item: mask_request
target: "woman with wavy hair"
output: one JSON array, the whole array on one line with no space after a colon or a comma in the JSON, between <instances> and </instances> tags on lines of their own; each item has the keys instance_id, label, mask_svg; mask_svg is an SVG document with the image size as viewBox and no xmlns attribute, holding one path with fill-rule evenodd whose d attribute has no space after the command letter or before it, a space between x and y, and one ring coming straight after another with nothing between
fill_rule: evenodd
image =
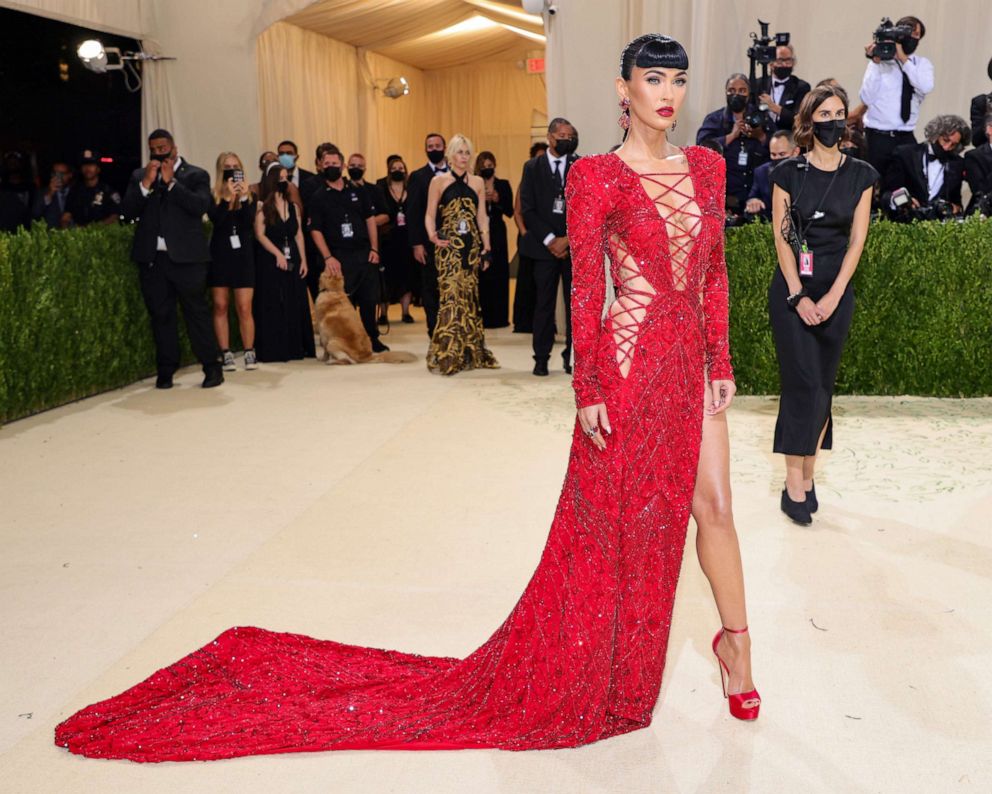
<instances>
[{"instance_id":1,"label":"woman with wavy hair","mask_svg":"<svg viewBox=\"0 0 992 794\"><path fill-rule=\"evenodd\" d=\"M773 228L779 267L768 290L769 315L779 364L781 394L772 450L785 456L786 478L780 501L782 512L799 525L809 525L818 507L814 478L818 450L832 448L832 396L840 359L853 316L855 296L852 281L867 237L873 188L879 176L871 165L842 152L840 145L848 139L848 97L838 85L820 84L804 97L794 122L796 144L807 150L805 154L779 163L771 172Z\"/></svg>"}]
</instances>

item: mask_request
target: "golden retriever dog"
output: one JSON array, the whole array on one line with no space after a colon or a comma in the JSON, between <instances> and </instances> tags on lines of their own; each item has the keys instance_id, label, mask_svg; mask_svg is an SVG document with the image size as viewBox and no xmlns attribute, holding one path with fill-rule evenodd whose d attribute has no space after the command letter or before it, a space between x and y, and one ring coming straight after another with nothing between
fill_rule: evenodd
<instances>
[{"instance_id":1,"label":"golden retriever dog","mask_svg":"<svg viewBox=\"0 0 992 794\"><path fill-rule=\"evenodd\" d=\"M344 289L344 276L332 274L326 267L319 281L319 293L314 305L314 331L319 337L318 358L329 364L380 363L408 363L417 360L413 353L388 351L373 353L371 342L361 322L357 309L353 306Z\"/></svg>"}]
</instances>

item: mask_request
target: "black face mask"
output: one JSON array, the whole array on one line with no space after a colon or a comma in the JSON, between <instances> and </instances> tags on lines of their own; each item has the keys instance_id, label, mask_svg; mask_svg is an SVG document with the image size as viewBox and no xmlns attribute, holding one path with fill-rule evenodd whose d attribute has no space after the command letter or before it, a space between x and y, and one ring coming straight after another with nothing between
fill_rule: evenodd
<instances>
[{"instance_id":1,"label":"black face mask","mask_svg":"<svg viewBox=\"0 0 992 794\"><path fill-rule=\"evenodd\" d=\"M405 172L401 170L395 170L391 171L389 176L392 181L398 182L402 182L405 178Z\"/></svg>"},{"instance_id":2,"label":"black face mask","mask_svg":"<svg viewBox=\"0 0 992 794\"><path fill-rule=\"evenodd\" d=\"M773 68L773 72L774 76L780 80L786 80L792 73L794 67L786 66L778 66Z\"/></svg>"},{"instance_id":3,"label":"black face mask","mask_svg":"<svg viewBox=\"0 0 992 794\"><path fill-rule=\"evenodd\" d=\"M348 172L350 179L354 181L358 181L361 180L365 172L365 168L355 167L349 167Z\"/></svg>"},{"instance_id":4,"label":"black face mask","mask_svg":"<svg viewBox=\"0 0 992 794\"><path fill-rule=\"evenodd\" d=\"M747 97L739 94L728 94L727 99L727 106L730 111L734 113L742 112L745 108L747 104Z\"/></svg>"},{"instance_id":5,"label":"black face mask","mask_svg":"<svg viewBox=\"0 0 992 794\"><path fill-rule=\"evenodd\" d=\"M908 37L901 40L902 48L906 55L911 55L916 50L919 43L919 40L913 37Z\"/></svg>"},{"instance_id":6,"label":"black face mask","mask_svg":"<svg viewBox=\"0 0 992 794\"><path fill-rule=\"evenodd\" d=\"M939 143L934 143L930 145L938 161L945 162L952 159L955 155L954 149L948 150L944 149Z\"/></svg>"},{"instance_id":7,"label":"black face mask","mask_svg":"<svg viewBox=\"0 0 992 794\"><path fill-rule=\"evenodd\" d=\"M556 139L554 147L558 155L565 156L574 153L577 148L577 138L571 138Z\"/></svg>"},{"instance_id":8,"label":"black face mask","mask_svg":"<svg viewBox=\"0 0 992 794\"><path fill-rule=\"evenodd\" d=\"M837 144L843 136L846 128L846 119L837 119L830 121L814 122L813 127L814 135L819 142L827 148L831 148Z\"/></svg>"},{"instance_id":9,"label":"black face mask","mask_svg":"<svg viewBox=\"0 0 992 794\"><path fill-rule=\"evenodd\" d=\"M481 168L480 171L480 175L485 179L489 179L494 176L495 168Z\"/></svg>"},{"instance_id":10,"label":"black face mask","mask_svg":"<svg viewBox=\"0 0 992 794\"><path fill-rule=\"evenodd\" d=\"M285 180L280 180L277 184L277 188L280 193L284 195L288 193L289 186L289 182Z\"/></svg>"},{"instance_id":11,"label":"black face mask","mask_svg":"<svg viewBox=\"0 0 992 794\"><path fill-rule=\"evenodd\" d=\"M341 178L342 170L340 166L328 166L323 169L322 174L327 181L334 182Z\"/></svg>"},{"instance_id":12,"label":"black face mask","mask_svg":"<svg viewBox=\"0 0 992 794\"><path fill-rule=\"evenodd\" d=\"M150 154L150 160L154 160L160 162L164 162L172 157L173 151L163 154Z\"/></svg>"},{"instance_id":13,"label":"black face mask","mask_svg":"<svg viewBox=\"0 0 992 794\"><path fill-rule=\"evenodd\" d=\"M433 164L436 165L440 164L445 158L445 152L442 150L428 150L427 153L428 160Z\"/></svg>"}]
</instances>

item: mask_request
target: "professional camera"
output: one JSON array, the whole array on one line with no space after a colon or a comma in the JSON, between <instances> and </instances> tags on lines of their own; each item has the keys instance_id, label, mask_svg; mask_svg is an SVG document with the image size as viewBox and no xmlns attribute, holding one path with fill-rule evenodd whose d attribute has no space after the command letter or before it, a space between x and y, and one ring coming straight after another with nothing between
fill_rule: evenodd
<instances>
[{"instance_id":1,"label":"professional camera","mask_svg":"<svg viewBox=\"0 0 992 794\"><path fill-rule=\"evenodd\" d=\"M896 56L896 43L911 37L913 33L913 27L906 25L895 25L890 18L885 17L873 34L874 47L871 55L865 54L869 58L877 57L883 61L892 61Z\"/></svg>"},{"instance_id":2,"label":"professional camera","mask_svg":"<svg viewBox=\"0 0 992 794\"><path fill-rule=\"evenodd\" d=\"M760 35L753 32L749 34L753 43L748 49L750 98L748 107L743 117L744 122L752 127L762 127L769 122L768 106L758 100L759 90L759 83L756 72L756 65L760 63L762 82L768 78L768 67L777 57L777 47L790 44L790 33L782 32L770 36L768 30L770 24L759 19Z\"/></svg>"},{"instance_id":3,"label":"professional camera","mask_svg":"<svg viewBox=\"0 0 992 794\"><path fill-rule=\"evenodd\" d=\"M974 212L988 218L992 218L992 192L980 193L975 195L974 204Z\"/></svg>"}]
</instances>

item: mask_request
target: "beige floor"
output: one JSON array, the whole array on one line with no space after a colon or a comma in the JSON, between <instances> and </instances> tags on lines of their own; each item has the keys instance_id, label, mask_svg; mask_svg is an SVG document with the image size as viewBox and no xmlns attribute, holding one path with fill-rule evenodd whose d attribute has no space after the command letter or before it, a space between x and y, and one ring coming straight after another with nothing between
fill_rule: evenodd
<instances>
[{"instance_id":1,"label":"beige floor","mask_svg":"<svg viewBox=\"0 0 992 794\"><path fill-rule=\"evenodd\" d=\"M504 368L441 379L417 365L332 367L306 362L234 373L220 390L201 391L198 371L184 370L172 392L156 392L147 381L0 428L0 602L2 609L0 700L0 792L474 792L927 792L992 790L990 516L992 512L992 401L855 398L837 400L837 449L827 457L817 483L823 507L812 529L790 526L776 510L781 462L768 452L776 407L773 399L740 398L731 415L735 501L748 581L756 676L765 703L760 722L749 726L729 719L708 645L718 619L690 544L681 581L665 682L652 728L578 750L542 752L350 752L250 758L215 763L146 765L80 759L52 746L52 727L73 710L121 690L235 624L250 624L414 652L465 655L508 614L538 561L561 484L573 415L568 379L559 371L540 381L530 375L529 339L504 329L488 336ZM394 327L389 343L422 355L427 337L422 324Z\"/></svg>"}]
</instances>

